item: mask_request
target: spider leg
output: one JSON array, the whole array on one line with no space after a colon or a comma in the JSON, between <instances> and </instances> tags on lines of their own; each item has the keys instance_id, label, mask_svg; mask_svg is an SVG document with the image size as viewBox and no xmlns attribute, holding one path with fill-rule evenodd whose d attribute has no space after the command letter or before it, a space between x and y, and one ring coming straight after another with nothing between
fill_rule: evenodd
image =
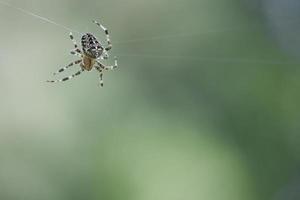
<instances>
[{"instance_id":1,"label":"spider leg","mask_svg":"<svg viewBox=\"0 0 300 200\"><path fill-rule=\"evenodd\" d=\"M81 53L81 51L78 47L77 43L71 31L69 35L69 36L72 41L74 45L75 49L76 52Z\"/></svg>"},{"instance_id":2,"label":"spider leg","mask_svg":"<svg viewBox=\"0 0 300 200\"><path fill-rule=\"evenodd\" d=\"M112 48L112 44L111 43L109 34L107 28L106 28L98 22L94 20L92 21L97 25L104 31L106 35L106 38L108 45L109 46L104 49L108 51Z\"/></svg>"},{"instance_id":3,"label":"spider leg","mask_svg":"<svg viewBox=\"0 0 300 200\"><path fill-rule=\"evenodd\" d=\"M75 55L79 57L82 57L82 54L81 53L76 50L78 49L73 49L75 50L71 50L70 53L73 55Z\"/></svg>"},{"instance_id":4,"label":"spider leg","mask_svg":"<svg viewBox=\"0 0 300 200\"><path fill-rule=\"evenodd\" d=\"M117 59L118 58L114 57L114 65L108 66L106 66L102 64L98 61L96 61L99 66L103 69L108 70L113 70L117 68L118 66Z\"/></svg>"},{"instance_id":5,"label":"spider leg","mask_svg":"<svg viewBox=\"0 0 300 200\"><path fill-rule=\"evenodd\" d=\"M59 80L48 80L47 82L53 83L62 82L69 80L81 74L84 70L82 67L81 70L72 75Z\"/></svg>"},{"instance_id":6,"label":"spider leg","mask_svg":"<svg viewBox=\"0 0 300 200\"><path fill-rule=\"evenodd\" d=\"M82 60L80 60L82 59L78 60L74 62L73 62L66 66L58 70L54 73L52 74L55 75L64 71L70 67L77 64L81 63Z\"/></svg>"},{"instance_id":7,"label":"spider leg","mask_svg":"<svg viewBox=\"0 0 300 200\"><path fill-rule=\"evenodd\" d=\"M104 86L103 77L103 72L101 68L102 67L96 66L94 67L100 72L99 79L100 86L103 87Z\"/></svg>"}]
</instances>

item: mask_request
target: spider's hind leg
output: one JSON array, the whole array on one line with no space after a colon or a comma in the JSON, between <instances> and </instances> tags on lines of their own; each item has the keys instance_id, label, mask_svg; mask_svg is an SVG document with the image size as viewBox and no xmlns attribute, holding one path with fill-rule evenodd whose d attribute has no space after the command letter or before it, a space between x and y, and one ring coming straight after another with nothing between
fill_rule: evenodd
<instances>
[{"instance_id":1,"label":"spider's hind leg","mask_svg":"<svg viewBox=\"0 0 300 200\"><path fill-rule=\"evenodd\" d=\"M81 54L81 50L79 49L76 41L71 31L69 35L69 36L73 43L75 48L75 52L77 52Z\"/></svg>"},{"instance_id":2,"label":"spider's hind leg","mask_svg":"<svg viewBox=\"0 0 300 200\"><path fill-rule=\"evenodd\" d=\"M106 28L98 22L94 20L92 21L97 25L104 31L106 35L106 38L108 45L109 46L104 49L108 51L112 48L112 44L111 43L109 34L107 28Z\"/></svg>"}]
</instances>

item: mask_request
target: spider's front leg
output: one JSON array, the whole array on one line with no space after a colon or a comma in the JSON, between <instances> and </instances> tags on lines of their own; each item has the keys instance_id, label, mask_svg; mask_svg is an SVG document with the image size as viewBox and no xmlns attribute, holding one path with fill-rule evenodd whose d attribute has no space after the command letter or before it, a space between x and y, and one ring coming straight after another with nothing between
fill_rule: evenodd
<instances>
[{"instance_id":1,"label":"spider's front leg","mask_svg":"<svg viewBox=\"0 0 300 200\"><path fill-rule=\"evenodd\" d=\"M98 61L95 62L103 69L108 70L113 70L117 68L118 67L117 58L118 57L114 57L114 65L108 66L103 65L103 64Z\"/></svg>"},{"instance_id":2,"label":"spider's front leg","mask_svg":"<svg viewBox=\"0 0 300 200\"><path fill-rule=\"evenodd\" d=\"M53 83L66 81L71 79L81 74L84 70L85 69L81 67L81 70L80 70L74 74L70 76L66 77L62 79L56 80L47 80L47 82L49 82ZM71 63L65 67L64 67L60 69L56 72L53 74L55 75L64 71L68 68L76 64L80 64L82 62L81 58L80 60L78 60L74 62Z\"/></svg>"},{"instance_id":3,"label":"spider's front leg","mask_svg":"<svg viewBox=\"0 0 300 200\"><path fill-rule=\"evenodd\" d=\"M80 70L74 74L70 76L66 77L62 79L56 80L48 80L46 81L52 83L63 82L69 80L79 75L83 72L85 71L82 67L81 70Z\"/></svg>"},{"instance_id":4,"label":"spider's front leg","mask_svg":"<svg viewBox=\"0 0 300 200\"><path fill-rule=\"evenodd\" d=\"M81 63L82 60L81 59L79 60L75 60L77 61L73 62L66 66L60 69L53 73L53 75L55 75L64 71L70 67L78 64Z\"/></svg>"},{"instance_id":5,"label":"spider's front leg","mask_svg":"<svg viewBox=\"0 0 300 200\"><path fill-rule=\"evenodd\" d=\"M102 69L98 66L95 66L96 69L98 69L96 70L100 72L99 79L100 86L103 87L104 86L103 79L103 73Z\"/></svg>"},{"instance_id":6,"label":"spider's front leg","mask_svg":"<svg viewBox=\"0 0 300 200\"><path fill-rule=\"evenodd\" d=\"M83 55L77 51L76 52L76 48L75 50L71 50L70 53L71 55L75 55L81 58L83 57Z\"/></svg>"}]
</instances>

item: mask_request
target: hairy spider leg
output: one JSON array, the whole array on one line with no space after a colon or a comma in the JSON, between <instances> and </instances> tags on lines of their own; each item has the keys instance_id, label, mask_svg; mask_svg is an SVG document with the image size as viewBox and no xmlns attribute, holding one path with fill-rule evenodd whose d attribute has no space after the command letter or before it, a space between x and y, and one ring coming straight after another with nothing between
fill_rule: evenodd
<instances>
[{"instance_id":1,"label":"hairy spider leg","mask_svg":"<svg viewBox=\"0 0 300 200\"><path fill-rule=\"evenodd\" d=\"M74 65L76 65L80 63L81 63L82 60L81 59L79 60L75 60L77 61L73 62L66 66L58 70L54 73L52 74L55 75L64 71L70 67Z\"/></svg>"},{"instance_id":2,"label":"hairy spider leg","mask_svg":"<svg viewBox=\"0 0 300 200\"><path fill-rule=\"evenodd\" d=\"M112 48L112 44L111 43L109 34L107 28L106 28L98 22L94 20L93 22L97 25L104 31L106 35L106 38L108 45L109 46L104 49L108 51Z\"/></svg>"},{"instance_id":3,"label":"hairy spider leg","mask_svg":"<svg viewBox=\"0 0 300 200\"><path fill-rule=\"evenodd\" d=\"M81 70L80 70L74 74L72 75L59 80L48 80L47 82L53 83L62 82L69 80L81 74L84 70L82 67Z\"/></svg>"},{"instance_id":4,"label":"hairy spider leg","mask_svg":"<svg viewBox=\"0 0 300 200\"><path fill-rule=\"evenodd\" d=\"M103 74L102 70L99 66L95 66L96 69L100 72L99 79L100 86L103 87L104 85L103 78Z\"/></svg>"},{"instance_id":5,"label":"hairy spider leg","mask_svg":"<svg viewBox=\"0 0 300 200\"><path fill-rule=\"evenodd\" d=\"M76 52L81 53L81 51L78 47L77 43L71 31L69 35L69 36L72 41L74 45L75 49Z\"/></svg>"},{"instance_id":6,"label":"hairy spider leg","mask_svg":"<svg viewBox=\"0 0 300 200\"><path fill-rule=\"evenodd\" d=\"M108 66L103 65L103 64L98 61L95 62L103 69L108 70L113 70L117 68L118 67L117 58L118 57L114 57L114 65Z\"/></svg>"},{"instance_id":7,"label":"hairy spider leg","mask_svg":"<svg viewBox=\"0 0 300 200\"><path fill-rule=\"evenodd\" d=\"M75 55L82 58L84 56L82 54L76 51L76 50L77 49L73 50L70 51L71 55Z\"/></svg>"}]
</instances>

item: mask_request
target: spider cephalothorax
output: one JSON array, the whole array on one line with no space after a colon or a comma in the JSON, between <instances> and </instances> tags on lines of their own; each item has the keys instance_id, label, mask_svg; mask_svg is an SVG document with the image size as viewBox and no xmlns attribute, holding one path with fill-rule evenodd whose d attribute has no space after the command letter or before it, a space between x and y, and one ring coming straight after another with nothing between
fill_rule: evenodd
<instances>
[{"instance_id":1,"label":"spider cephalothorax","mask_svg":"<svg viewBox=\"0 0 300 200\"><path fill-rule=\"evenodd\" d=\"M106 47L102 46L95 36L90 33L87 33L82 36L81 40L82 50L78 48L78 46L71 32L70 35L70 39L73 41L75 49L71 51L71 54L79 56L81 59L71 63L65 67L60 69L56 72L55 71L54 75L61 72L65 71L68 68L76 64L80 64L81 68L81 70L74 74L68 77L59 80L47 81L50 82L59 82L66 81L75 77L76 76L80 75L83 71L90 71L93 67L97 68L95 69L100 72L100 85L103 86L103 82L102 78L103 74L103 70L115 69L117 66L117 61L115 56L115 61L114 65L110 66L106 66L102 64L101 64L100 60L106 59L109 57L108 52L112 47L112 45L109 38L108 30L99 23L95 21L94 21L105 33L108 46Z\"/></svg>"}]
</instances>

